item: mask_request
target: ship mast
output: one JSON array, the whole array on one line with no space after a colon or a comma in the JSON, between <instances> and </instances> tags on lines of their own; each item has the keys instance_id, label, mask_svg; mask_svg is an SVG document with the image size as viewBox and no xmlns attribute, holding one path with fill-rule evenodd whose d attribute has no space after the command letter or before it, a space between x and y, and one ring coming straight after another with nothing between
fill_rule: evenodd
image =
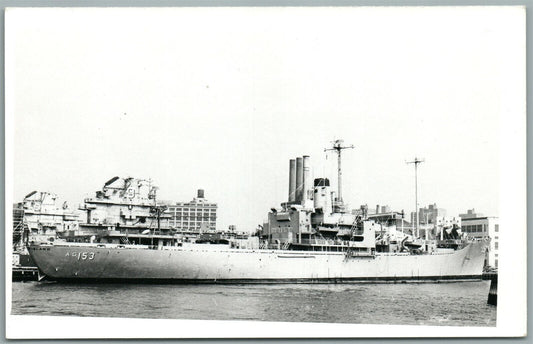
<instances>
[{"instance_id":1,"label":"ship mast","mask_svg":"<svg viewBox=\"0 0 533 344\"><path fill-rule=\"evenodd\" d=\"M417 170L418 164L419 164L425 161L425 159L421 159L421 160L416 157L415 157L413 161L405 162L408 164L414 164L415 170L415 214L416 220L415 225L416 235L417 239L419 235L419 222L418 205L417 178Z\"/></svg>"},{"instance_id":2,"label":"ship mast","mask_svg":"<svg viewBox=\"0 0 533 344\"><path fill-rule=\"evenodd\" d=\"M354 145L344 146L343 145L343 141L344 140L340 139L332 142L333 146L332 148L324 149L325 153L327 151L337 151L338 161L338 200L339 204L343 204L342 191L342 180L341 159L341 151L345 149L351 149L355 148Z\"/></svg>"}]
</instances>

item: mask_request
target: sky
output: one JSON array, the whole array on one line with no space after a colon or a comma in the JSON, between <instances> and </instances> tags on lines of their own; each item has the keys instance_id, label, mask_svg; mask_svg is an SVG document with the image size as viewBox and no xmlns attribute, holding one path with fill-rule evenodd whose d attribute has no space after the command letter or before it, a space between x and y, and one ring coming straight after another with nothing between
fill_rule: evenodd
<instances>
[{"instance_id":1,"label":"sky","mask_svg":"<svg viewBox=\"0 0 533 344\"><path fill-rule=\"evenodd\" d=\"M158 199L186 202L196 196L196 189L204 189L207 200L219 203L218 229L225 229L233 223L240 230L252 230L265 220L270 207L278 206L288 198L289 159L310 154L313 177L327 176L336 187L336 155L323 152L337 138L356 147L343 152L343 198L353 209L367 203L371 209L377 204L408 212L414 210L414 167L405 163L416 157L426 159L419 167L419 206L435 203L453 216L472 208L488 216L498 216L499 212L503 144L500 128L503 120L523 115L507 105L514 69L508 67L525 62L520 49L520 23L511 20L517 8L448 8L264 8L40 9L8 10L6 17L6 121L12 121L12 145L7 147L13 155L13 201L19 201L32 190L53 192L74 205L91 196L112 176L150 178L159 186Z\"/></svg>"}]
</instances>

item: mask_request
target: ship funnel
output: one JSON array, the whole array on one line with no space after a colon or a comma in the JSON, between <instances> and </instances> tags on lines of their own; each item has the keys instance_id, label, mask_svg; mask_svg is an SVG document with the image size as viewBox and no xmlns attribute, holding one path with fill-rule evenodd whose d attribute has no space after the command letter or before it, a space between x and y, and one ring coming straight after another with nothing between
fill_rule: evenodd
<instances>
[{"instance_id":1,"label":"ship funnel","mask_svg":"<svg viewBox=\"0 0 533 344\"><path fill-rule=\"evenodd\" d=\"M296 160L296 197L295 201L298 203L302 203L303 197L303 160L301 157L297 157Z\"/></svg>"},{"instance_id":2,"label":"ship funnel","mask_svg":"<svg viewBox=\"0 0 533 344\"><path fill-rule=\"evenodd\" d=\"M204 190L202 189L198 189L197 192L197 198L204 198Z\"/></svg>"},{"instance_id":3,"label":"ship funnel","mask_svg":"<svg viewBox=\"0 0 533 344\"><path fill-rule=\"evenodd\" d=\"M330 197L331 197L330 190L330 184L329 179L325 178L318 178L314 180L314 189L313 204L315 209L321 209L323 213L328 214L332 213L332 205Z\"/></svg>"},{"instance_id":4,"label":"ship funnel","mask_svg":"<svg viewBox=\"0 0 533 344\"><path fill-rule=\"evenodd\" d=\"M312 182L310 172L310 160L309 156L305 155L304 157L303 155L303 199L305 203L305 200L311 199L310 194L312 187Z\"/></svg>"},{"instance_id":5,"label":"ship funnel","mask_svg":"<svg viewBox=\"0 0 533 344\"><path fill-rule=\"evenodd\" d=\"M328 178L316 178L314 181L314 187L321 186L330 186L330 183Z\"/></svg>"},{"instance_id":6,"label":"ship funnel","mask_svg":"<svg viewBox=\"0 0 533 344\"><path fill-rule=\"evenodd\" d=\"M289 184L289 196L288 201L293 203L296 199L296 160L291 158L290 163Z\"/></svg>"}]
</instances>

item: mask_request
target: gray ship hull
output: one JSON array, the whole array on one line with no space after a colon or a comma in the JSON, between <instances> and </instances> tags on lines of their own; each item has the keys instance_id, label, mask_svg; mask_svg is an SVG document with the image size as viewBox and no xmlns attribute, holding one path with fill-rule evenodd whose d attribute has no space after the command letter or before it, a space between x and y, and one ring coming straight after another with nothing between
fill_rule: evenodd
<instances>
[{"instance_id":1,"label":"gray ship hull","mask_svg":"<svg viewBox=\"0 0 533 344\"><path fill-rule=\"evenodd\" d=\"M64 244L31 245L28 250L41 272L53 280L84 281L140 281L187 283L313 283L335 283L355 281L435 281L477 279L481 278L484 261L484 243L472 243L462 249L449 253L421 255L395 254L378 253L374 256L348 256L340 252L316 252L310 251L233 249L225 245L190 244L179 247L152 248L137 246L82 244Z\"/></svg>"}]
</instances>

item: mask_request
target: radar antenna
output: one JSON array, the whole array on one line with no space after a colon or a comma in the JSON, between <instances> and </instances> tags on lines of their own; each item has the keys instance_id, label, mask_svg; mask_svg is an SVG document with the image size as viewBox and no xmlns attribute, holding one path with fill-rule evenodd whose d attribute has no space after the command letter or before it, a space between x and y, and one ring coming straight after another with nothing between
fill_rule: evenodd
<instances>
[{"instance_id":1,"label":"radar antenna","mask_svg":"<svg viewBox=\"0 0 533 344\"><path fill-rule=\"evenodd\" d=\"M343 203L342 192L342 181L341 160L341 151L345 149L351 149L355 148L354 145L344 146L343 145L344 141L341 139L339 139L332 142L333 146L330 148L324 149L325 153L327 151L335 151L337 152L338 160L338 201L341 205Z\"/></svg>"},{"instance_id":2,"label":"radar antenna","mask_svg":"<svg viewBox=\"0 0 533 344\"><path fill-rule=\"evenodd\" d=\"M406 162L406 164L414 164L415 170L415 216L416 220L415 225L416 234L416 238L418 238L419 234L419 222L418 205L417 178L417 169L419 164L425 162L425 159L418 159L416 156L413 161Z\"/></svg>"}]
</instances>

